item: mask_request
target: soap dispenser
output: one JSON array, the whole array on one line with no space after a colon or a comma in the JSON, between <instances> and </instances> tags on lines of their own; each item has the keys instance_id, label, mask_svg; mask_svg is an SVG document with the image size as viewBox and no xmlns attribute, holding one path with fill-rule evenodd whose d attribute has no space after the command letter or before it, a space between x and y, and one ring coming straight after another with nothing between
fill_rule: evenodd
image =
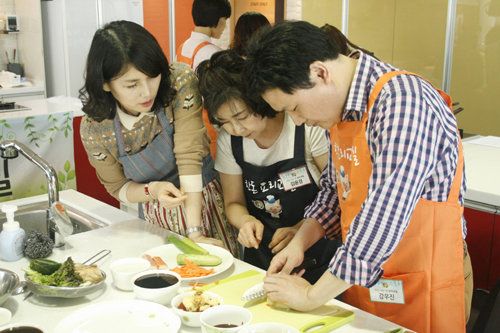
<instances>
[{"instance_id":1,"label":"soap dispenser","mask_svg":"<svg viewBox=\"0 0 500 333\"><path fill-rule=\"evenodd\" d=\"M6 261L15 261L23 257L23 250L25 238L25 232L20 226L18 221L14 221L14 213L17 209L17 206L13 205L3 205L1 209L6 215L8 221L3 224L3 229L0 235L0 258Z\"/></svg>"}]
</instances>

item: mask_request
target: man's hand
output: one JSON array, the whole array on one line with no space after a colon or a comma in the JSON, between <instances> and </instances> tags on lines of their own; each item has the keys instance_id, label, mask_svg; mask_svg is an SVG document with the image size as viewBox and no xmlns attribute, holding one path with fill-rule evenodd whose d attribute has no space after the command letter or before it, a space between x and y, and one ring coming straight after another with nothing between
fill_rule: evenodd
<instances>
[{"instance_id":1,"label":"man's hand","mask_svg":"<svg viewBox=\"0 0 500 333\"><path fill-rule=\"evenodd\" d=\"M300 311L310 311L322 305L343 292L351 286L344 281L336 277L327 269L317 282L313 286L305 280L296 275L276 274L268 274L264 279L264 289L267 293L267 297L272 301L282 303L293 309Z\"/></svg>"},{"instance_id":2,"label":"man's hand","mask_svg":"<svg viewBox=\"0 0 500 333\"><path fill-rule=\"evenodd\" d=\"M278 273L290 274L293 269L298 266L303 262L304 257L304 253L301 249L291 245L290 242L287 247L286 247L274 256L267 271L267 275L270 275Z\"/></svg>"},{"instance_id":3,"label":"man's hand","mask_svg":"<svg viewBox=\"0 0 500 333\"><path fill-rule=\"evenodd\" d=\"M296 233L298 229L296 226L292 226L294 227L285 227L277 229L273 236L272 240L269 244L269 248L272 249L272 253L275 254L279 252L288 245L288 244L294 236Z\"/></svg>"},{"instance_id":4,"label":"man's hand","mask_svg":"<svg viewBox=\"0 0 500 333\"><path fill-rule=\"evenodd\" d=\"M317 302L309 296L309 291L313 286L303 278L297 276L282 274L272 274L274 275L269 275L264 278L264 289L266 292L268 299L274 302L282 303L291 308L298 311L309 311L316 308L322 304Z\"/></svg>"}]
</instances>

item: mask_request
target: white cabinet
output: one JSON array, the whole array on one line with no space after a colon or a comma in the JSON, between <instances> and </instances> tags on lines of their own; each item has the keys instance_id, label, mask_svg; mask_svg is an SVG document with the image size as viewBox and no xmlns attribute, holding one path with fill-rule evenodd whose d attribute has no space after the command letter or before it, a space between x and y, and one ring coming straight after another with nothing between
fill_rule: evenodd
<instances>
[{"instance_id":1,"label":"white cabinet","mask_svg":"<svg viewBox=\"0 0 500 333\"><path fill-rule=\"evenodd\" d=\"M26 100L30 100L43 99L45 96L45 91L42 87L38 86L34 86L32 87L26 87L8 88L4 88L0 89L0 96L3 102L18 102Z\"/></svg>"},{"instance_id":2,"label":"white cabinet","mask_svg":"<svg viewBox=\"0 0 500 333\"><path fill-rule=\"evenodd\" d=\"M78 92L84 83L84 74L87 54L95 31L106 23L118 19L130 20L143 25L143 13L142 0L55 0L51 1L42 1L43 34L45 49L45 58L47 93L48 97L63 95L65 96L78 97Z\"/></svg>"}]
</instances>

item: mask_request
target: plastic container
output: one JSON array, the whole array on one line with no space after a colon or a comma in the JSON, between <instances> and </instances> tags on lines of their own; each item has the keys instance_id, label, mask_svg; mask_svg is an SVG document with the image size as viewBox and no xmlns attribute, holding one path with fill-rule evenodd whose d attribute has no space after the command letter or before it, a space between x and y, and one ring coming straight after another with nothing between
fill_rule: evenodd
<instances>
[{"instance_id":1,"label":"plastic container","mask_svg":"<svg viewBox=\"0 0 500 333\"><path fill-rule=\"evenodd\" d=\"M6 214L7 220L3 225L2 233L1 231L0 236L0 258L6 261L15 261L20 259L24 256L23 251L24 243L26 235L24 230L20 226L18 221L14 221L14 213L17 209L17 206L13 205L2 205L2 211Z\"/></svg>"}]
</instances>

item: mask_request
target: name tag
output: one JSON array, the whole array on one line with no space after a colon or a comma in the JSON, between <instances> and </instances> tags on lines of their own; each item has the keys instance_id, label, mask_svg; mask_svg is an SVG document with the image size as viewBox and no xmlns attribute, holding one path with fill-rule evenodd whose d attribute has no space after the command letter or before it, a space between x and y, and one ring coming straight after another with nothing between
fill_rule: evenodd
<instances>
[{"instance_id":1,"label":"name tag","mask_svg":"<svg viewBox=\"0 0 500 333\"><path fill-rule=\"evenodd\" d=\"M380 279L373 287L369 288L371 302L393 303L398 304L405 304L403 284L402 280L396 280Z\"/></svg>"},{"instance_id":2,"label":"name tag","mask_svg":"<svg viewBox=\"0 0 500 333\"><path fill-rule=\"evenodd\" d=\"M287 191L295 189L299 187L307 185L311 183L307 170L305 166L298 168L294 169L278 174L282 182L284 190Z\"/></svg>"}]
</instances>

